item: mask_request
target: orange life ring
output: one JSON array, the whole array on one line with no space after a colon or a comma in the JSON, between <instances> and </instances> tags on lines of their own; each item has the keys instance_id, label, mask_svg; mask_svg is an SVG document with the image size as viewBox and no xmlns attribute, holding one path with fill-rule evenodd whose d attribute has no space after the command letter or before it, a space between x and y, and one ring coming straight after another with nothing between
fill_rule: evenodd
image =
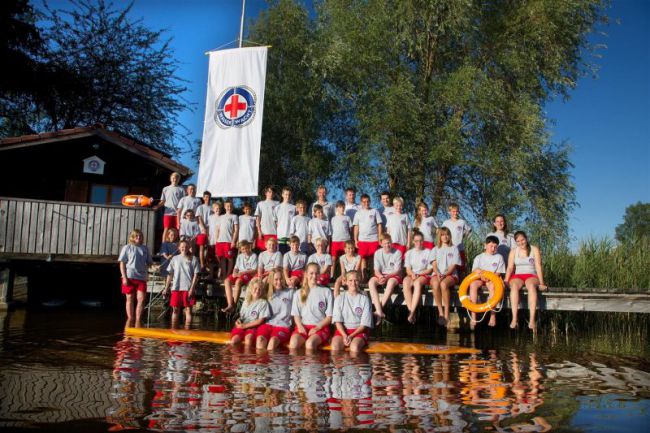
<instances>
[{"instance_id":1,"label":"orange life ring","mask_svg":"<svg viewBox=\"0 0 650 433\"><path fill-rule=\"evenodd\" d=\"M492 272L486 271L481 271L481 275L484 276L494 284L494 296L488 299L485 303L479 304L472 302L468 294L468 290L471 283L480 279L479 275L473 272L464 279L460 285L458 293L462 306L468 310L477 313L481 313L492 310L496 307L503 297L504 291L504 287L503 282L499 276Z\"/></svg>"},{"instance_id":2,"label":"orange life ring","mask_svg":"<svg viewBox=\"0 0 650 433\"><path fill-rule=\"evenodd\" d=\"M154 200L153 198L147 197L143 195L126 195L121 199L122 205L132 207L148 207L152 205Z\"/></svg>"}]
</instances>

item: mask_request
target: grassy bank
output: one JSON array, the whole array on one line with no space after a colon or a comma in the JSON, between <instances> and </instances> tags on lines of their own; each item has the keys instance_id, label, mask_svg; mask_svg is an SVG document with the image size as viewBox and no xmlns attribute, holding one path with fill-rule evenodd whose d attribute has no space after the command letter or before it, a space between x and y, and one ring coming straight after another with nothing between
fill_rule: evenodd
<instances>
[{"instance_id":1,"label":"grassy bank","mask_svg":"<svg viewBox=\"0 0 650 433\"><path fill-rule=\"evenodd\" d=\"M543 266L546 283L551 287L562 288L589 289L595 288L621 292L639 292L650 293L650 236L629 243L621 244L607 238L599 239L591 238L581 241L575 253L564 246L552 251L542 251ZM483 242L478 236L472 236L467 243L467 250L470 267L474 256L483 251Z\"/></svg>"}]
</instances>

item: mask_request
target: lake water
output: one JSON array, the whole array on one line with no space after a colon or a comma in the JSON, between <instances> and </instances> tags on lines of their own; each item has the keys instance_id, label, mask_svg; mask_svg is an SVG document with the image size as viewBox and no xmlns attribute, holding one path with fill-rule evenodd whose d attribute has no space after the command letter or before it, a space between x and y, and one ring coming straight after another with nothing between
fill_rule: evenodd
<instances>
[{"instance_id":1,"label":"lake water","mask_svg":"<svg viewBox=\"0 0 650 433\"><path fill-rule=\"evenodd\" d=\"M444 334L423 328L399 327L383 328L381 339L410 339L429 343L471 346L483 349L479 355L413 356L371 354L354 357L347 354L335 356L325 352L314 355L258 354L216 345L123 337L123 312L86 310L18 311L2 316L0 364L0 428L26 431L36 427L46 430L74 432L131 430L219 432L355 431L418 432L631 432L646 431L650 421L650 370L648 341L634 341L614 335L594 335L587 330L569 337L547 334L534 339L529 332L482 331L476 334ZM195 326L215 328L216 324L197 318Z\"/></svg>"}]
</instances>

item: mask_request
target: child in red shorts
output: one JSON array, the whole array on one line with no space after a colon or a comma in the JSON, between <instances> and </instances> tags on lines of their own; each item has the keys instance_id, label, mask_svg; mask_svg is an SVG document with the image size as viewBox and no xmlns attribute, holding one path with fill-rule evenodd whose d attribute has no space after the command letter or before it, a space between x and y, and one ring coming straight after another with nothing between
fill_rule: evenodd
<instances>
[{"instance_id":1,"label":"child in red shorts","mask_svg":"<svg viewBox=\"0 0 650 433\"><path fill-rule=\"evenodd\" d=\"M283 272L286 284L290 288L298 288L302 283L304 270L307 260L307 256L300 251L300 239L296 236L292 236L289 241L290 251L285 254L283 258Z\"/></svg>"},{"instance_id":2,"label":"child in red shorts","mask_svg":"<svg viewBox=\"0 0 650 433\"><path fill-rule=\"evenodd\" d=\"M351 352L358 352L363 350L367 346L369 338L369 331L372 327L372 314L371 303L366 294L359 292L359 284L360 280L357 271L350 271L344 275L348 290L340 295L334 300L333 315L333 321L336 327L336 332L331 344L332 351L343 351L345 347L349 347Z\"/></svg>"},{"instance_id":3,"label":"child in red shorts","mask_svg":"<svg viewBox=\"0 0 650 433\"><path fill-rule=\"evenodd\" d=\"M198 281L199 265L199 261L191 254L189 241L183 240L178 245L180 254L172 258L167 268L168 274L166 281L165 296L168 296L171 290L170 306L172 307L172 328L178 327L179 312L182 307L185 317L185 328L189 329L192 317L191 308L194 303L194 294L196 285Z\"/></svg>"},{"instance_id":4,"label":"child in red shorts","mask_svg":"<svg viewBox=\"0 0 650 433\"><path fill-rule=\"evenodd\" d=\"M174 228L178 230L180 227L180 223L177 217L177 207L180 201L185 195L185 189L179 185L180 180L181 178L179 173L173 172L170 176L170 185L163 188L161 195L161 202L153 208L157 210L161 207L164 207L163 225L164 229L162 238L164 243L166 237L166 233L169 228Z\"/></svg>"},{"instance_id":5,"label":"child in red shorts","mask_svg":"<svg viewBox=\"0 0 650 433\"><path fill-rule=\"evenodd\" d=\"M261 350L267 350L271 351L280 346L288 343L291 335L292 318L291 313L292 302L295 290L285 287L282 271L271 271L268 276L268 284L267 297L272 313L267 322L259 326L257 333L256 349Z\"/></svg>"},{"instance_id":6,"label":"child in red shorts","mask_svg":"<svg viewBox=\"0 0 650 433\"><path fill-rule=\"evenodd\" d=\"M392 239L390 235L386 233L381 237L381 249L376 251L374 258L374 276L370 279L368 284L371 297L376 310L375 313L377 320L376 324L378 325L384 317L383 309L395 288L402 282L402 270L403 258L400 251L392 247ZM384 292L380 302L378 291L378 286L385 286Z\"/></svg>"},{"instance_id":7,"label":"child in red shorts","mask_svg":"<svg viewBox=\"0 0 650 433\"><path fill-rule=\"evenodd\" d=\"M271 315L271 311L268 302L262 295L262 284L259 279L254 278L249 285L244 303L240 311L239 316L235 323L235 327L231 331L231 345L237 345L244 341L245 346L255 345L257 330Z\"/></svg>"},{"instance_id":8,"label":"child in red shorts","mask_svg":"<svg viewBox=\"0 0 650 433\"><path fill-rule=\"evenodd\" d=\"M246 241L241 241L239 244L240 253L237 259L233 273L224 280L224 287L228 305L221 311L228 313L234 311L235 306L239 298L242 285L247 285L253 278L257 272L257 268L258 262L256 254L252 252L252 244ZM234 294L232 287L234 283Z\"/></svg>"},{"instance_id":9,"label":"child in red shorts","mask_svg":"<svg viewBox=\"0 0 650 433\"><path fill-rule=\"evenodd\" d=\"M327 240L322 238L315 239L316 252L308 258L308 263L314 263L320 266L320 272L317 281L318 285L323 286L329 286L331 278L331 271L333 263L332 258L326 251L327 249Z\"/></svg>"},{"instance_id":10,"label":"child in red shorts","mask_svg":"<svg viewBox=\"0 0 650 433\"><path fill-rule=\"evenodd\" d=\"M134 325L133 318L134 318L133 305L134 298L138 299L135 309L135 327L141 326L141 316L143 309L147 288L146 283L148 274L147 271L148 266L152 264L152 257L146 245L144 245L144 237L142 231L135 229L130 233L128 244L123 247L118 258L121 276L122 292L126 297L127 327Z\"/></svg>"},{"instance_id":11,"label":"child in red shorts","mask_svg":"<svg viewBox=\"0 0 650 433\"><path fill-rule=\"evenodd\" d=\"M368 259L372 257L379 247L379 239L384 230L381 213L376 209L370 208L370 196L364 193L361 197L361 208L354 214L353 225L353 230L355 245L361 258L361 277L362 281L366 280L368 269Z\"/></svg>"}]
</instances>

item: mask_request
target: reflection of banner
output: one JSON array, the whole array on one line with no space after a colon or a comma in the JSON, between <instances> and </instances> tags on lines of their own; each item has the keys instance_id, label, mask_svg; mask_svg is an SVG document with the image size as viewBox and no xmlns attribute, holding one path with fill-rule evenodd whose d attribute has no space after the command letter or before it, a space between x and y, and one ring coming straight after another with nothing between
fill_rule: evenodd
<instances>
[{"instance_id":1,"label":"reflection of banner","mask_svg":"<svg viewBox=\"0 0 650 433\"><path fill-rule=\"evenodd\" d=\"M210 52L208 84L201 156L198 177L198 192L209 191L215 196L227 197L240 196L256 196L258 192L259 161L262 125L267 47L256 47Z\"/></svg>"}]
</instances>

